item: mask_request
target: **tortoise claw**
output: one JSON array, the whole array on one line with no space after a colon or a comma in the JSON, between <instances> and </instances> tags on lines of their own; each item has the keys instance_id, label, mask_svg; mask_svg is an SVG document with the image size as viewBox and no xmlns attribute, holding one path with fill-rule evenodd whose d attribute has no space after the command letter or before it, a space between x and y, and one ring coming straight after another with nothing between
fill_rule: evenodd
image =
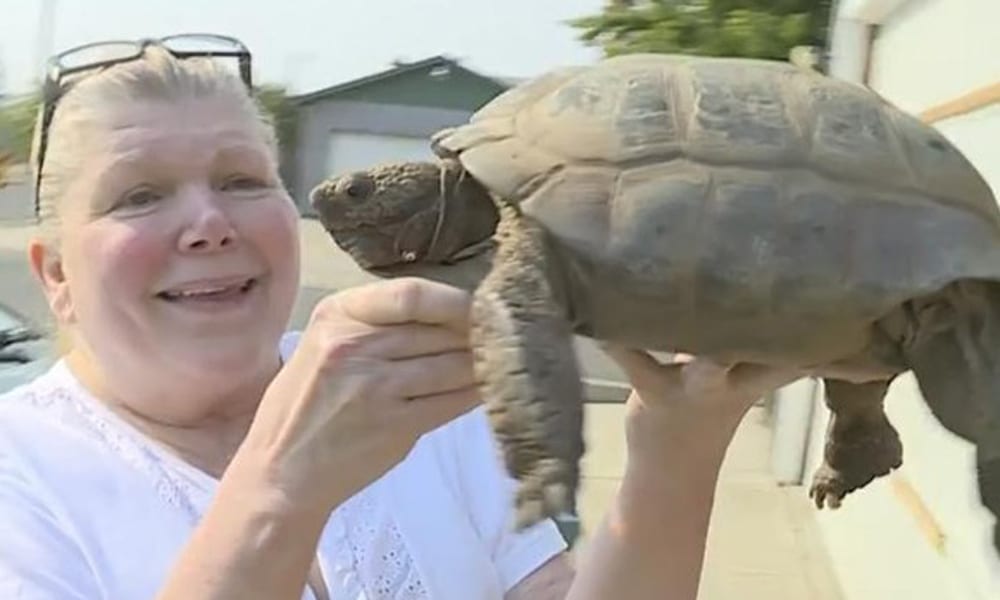
<instances>
[{"instance_id":1,"label":"tortoise claw","mask_svg":"<svg viewBox=\"0 0 1000 600\"><path fill-rule=\"evenodd\" d=\"M815 473L809 495L814 501L818 509L828 508L833 509L839 508L845 496L865 486L878 477L887 475L902 465L902 447L898 434L888 421L884 420L879 423L851 429L852 434L838 435L832 439L826 453L827 458Z\"/></svg>"},{"instance_id":2,"label":"tortoise claw","mask_svg":"<svg viewBox=\"0 0 1000 600\"><path fill-rule=\"evenodd\" d=\"M572 481L571 470L559 459L544 459L532 466L531 471L523 476L517 489L515 501L516 510L515 527L520 530L551 516L575 512L575 495L567 481Z\"/></svg>"}]
</instances>

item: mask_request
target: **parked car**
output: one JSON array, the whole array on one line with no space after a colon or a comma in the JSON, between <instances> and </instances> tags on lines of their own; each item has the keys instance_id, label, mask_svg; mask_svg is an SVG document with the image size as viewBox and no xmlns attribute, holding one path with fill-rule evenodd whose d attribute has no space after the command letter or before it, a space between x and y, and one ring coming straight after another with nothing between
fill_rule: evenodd
<instances>
[{"instance_id":1,"label":"parked car","mask_svg":"<svg viewBox=\"0 0 1000 600\"><path fill-rule=\"evenodd\" d=\"M7 174L9 169L9 165L13 162L13 157L8 153L0 150L0 189L7 186Z\"/></svg>"},{"instance_id":2,"label":"parked car","mask_svg":"<svg viewBox=\"0 0 1000 600\"><path fill-rule=\"evenodd\" d=\"M49 367L54 356L54 343L43 333L42 329L25 316L8 305L0 303L0 394L29 381Z\"/></svg>"}]
</instances>

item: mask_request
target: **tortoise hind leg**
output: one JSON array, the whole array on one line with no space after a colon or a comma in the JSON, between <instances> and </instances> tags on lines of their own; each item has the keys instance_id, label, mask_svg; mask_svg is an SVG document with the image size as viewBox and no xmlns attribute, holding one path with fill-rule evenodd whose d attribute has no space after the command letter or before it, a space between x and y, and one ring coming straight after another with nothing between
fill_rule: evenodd
<instances>
[{"instance_id":1,"label":"tortoise hind leg","mask_svg":"<svg viewBox=\"0 0 1000 600\"><path fill-rule=\"evenodd\" d=\"M517 529L525 528L544 518L575 512L575 501L579 478L579 461L583 453L583 389L573 344L573 334L565 305L558 301L559 289L552 284L560 279L550 276L557 269L545 231L529 217L518 213L514 207L503 207L495 237L497 247L492 269L473 295L471 343L481 393L508 472L518 481L515 501Z\"/></svg>"},{"instance_id":2,"label":"tortoise hind leg","mask_svg":"<svg viewBox=\"0 0 1000 600\"><path fill-rule=\"evenodd\" d=\"M890 380L856 383L824 378L826 404L832 413L827 431L823 463L814 475L810 496L819 508L826 506L837 509L845 495L865 486L877 477L886 475L902 464L902 446L897 433L884 412L884 399Z\"/></svg>"},{"instance_id":3,"label":"tortoise hind leg","mask_svg":"<svg viewBox=\"0 0 1000 600\"><path fill-rule=\"evenodd\" d=\"M976 471L981 503L996 517L1000 517L1000 284L980 281L964 281L949 286L933 297L913 302L911 308L912 332L903 344L904 357L914 373L924 399L943 426L976 446ZM1000 552L1000 520L994 526L993 545Z\"/></svg>"}]
</instances>

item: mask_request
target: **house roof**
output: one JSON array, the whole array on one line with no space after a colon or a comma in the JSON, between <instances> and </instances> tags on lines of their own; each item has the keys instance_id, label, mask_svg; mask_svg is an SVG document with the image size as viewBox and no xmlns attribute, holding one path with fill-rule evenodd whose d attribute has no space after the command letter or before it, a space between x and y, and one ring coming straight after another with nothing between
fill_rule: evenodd
<instances>
[{"instance_id":1,"label":"house roof","mask_svg":"<svg viewBox=\"0 0 1000 600\"><path fill-rule=\"evenodd\" d=\"M501 88L506 89L512 86L513 81L487 76L464 67L456 60L443 55L438 55L412 62L398 62L388 69L321 89L296 96L292 100L298 104L307 104L349 90L365 86L373 83L405 74L439 66L462 71L470 75L490 82Z\"/></svg>"}]
</instances>

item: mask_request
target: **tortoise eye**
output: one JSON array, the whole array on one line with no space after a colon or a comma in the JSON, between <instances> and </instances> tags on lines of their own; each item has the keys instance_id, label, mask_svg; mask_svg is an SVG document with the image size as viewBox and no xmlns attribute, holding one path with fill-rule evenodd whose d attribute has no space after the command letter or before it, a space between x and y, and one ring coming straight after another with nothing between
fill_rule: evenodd
<instances>
[{"instance_id":1,"label":"tortoise eye","mask_svg":"<svg viewBox=\"0 0 1000 600\"><path fill-rule=\"evenodd\" d=\"M340 188L340 192L353 199L363 199L368 197L371 193L374 186L371 178L364 176L353 176L343 182Z\"/></svg>"}]
</instances>

